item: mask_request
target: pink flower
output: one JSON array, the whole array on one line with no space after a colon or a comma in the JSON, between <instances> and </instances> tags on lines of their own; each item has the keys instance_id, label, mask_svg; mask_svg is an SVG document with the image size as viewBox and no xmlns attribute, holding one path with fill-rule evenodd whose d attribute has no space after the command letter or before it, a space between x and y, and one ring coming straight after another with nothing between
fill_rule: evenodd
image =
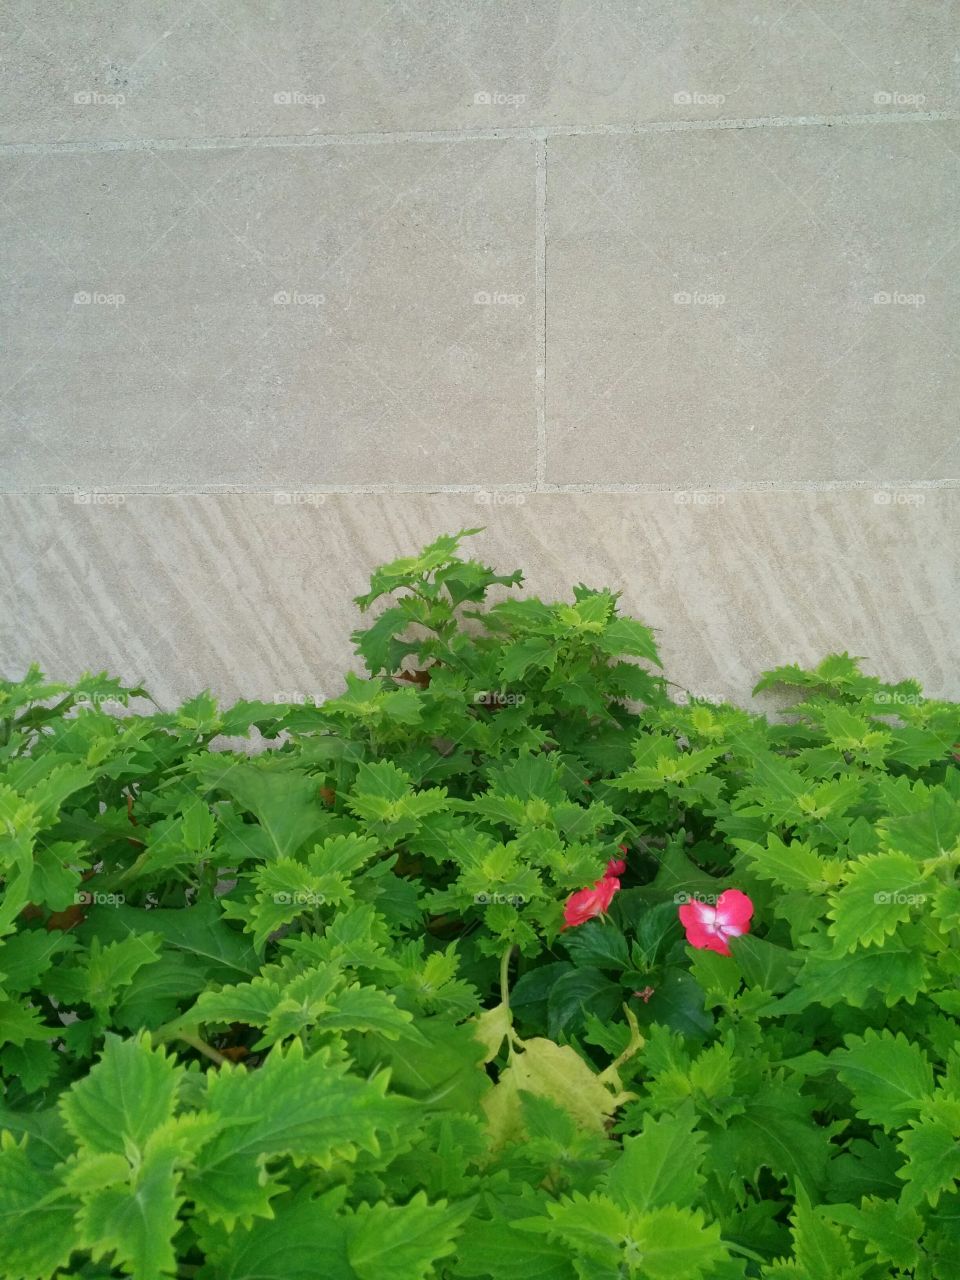
<instances>
[{"instance_id":1,"label":"pink flower","mask_svg":"<svg viewBox=\"0 0 960 1280\"><path fill-rule=\"evenodd\" d=\"M608 861L605 873L605 877L619 877L626 871L626 862L622 859L612 859ZM625 856L628 850L626 844L621 844L617 847Z\"/></svg>"},{"instance_id":2,"label":"pink flower","mask_svg":"<svg viewBox=\"0 0 960 1280\"><path fill-rule=\"evenodd\" d=\"M620 880L611 875L605 875L592 886L573 893L568 899L564 908L564 924L560 930L583 924L589 919L604 913L609 906L614 895L620 888Z\"/></svg>"},{"instance_id":3,"label":"pink flower","mask_svg":"<svg viewBox=\"0 0 960 1280\"><path fill-rule=\"evenodd\" d=\"M679 917L686 933L687 940L694 948L711 950L726 956L732 955L727 939L748 933L754 908L752 901L747 895L736 889L728 889L717 898L715 906L696 900L681 905L678 910Z\"/></svg>"}]
</instances>

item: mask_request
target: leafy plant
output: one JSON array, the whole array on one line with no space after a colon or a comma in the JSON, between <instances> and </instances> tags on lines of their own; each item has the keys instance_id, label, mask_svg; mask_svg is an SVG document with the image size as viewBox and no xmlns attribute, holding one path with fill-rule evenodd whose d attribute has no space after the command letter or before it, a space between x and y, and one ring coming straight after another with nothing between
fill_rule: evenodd
<instances>
[{"instance_id":1,"label":"leafy plant","mask_svg":"<svg viewBox=\"0 0 960 1280\"><path fill-rule=\"evenodd\" d=\"M387 605L354 639L370 673L319 707L242 702L224 711L207 692L167 713L103 674L51 685L37 669L0 686L0 1070L0 1274L8 1280L84 1277L383 1280L443 1278L762 1280L952 1280L960 1216L960 794L958 706L866 674L847 653L766 673L757 686L795 699L777 717L681 696L663 676L653 632L619 613L617 593L578 586L565 604L515 596L521 574L502 575L458 553L465 531L377 570L359 606ZM263 741L259 755L219 748L254 729Z\"/></svg>"}]
</instances>

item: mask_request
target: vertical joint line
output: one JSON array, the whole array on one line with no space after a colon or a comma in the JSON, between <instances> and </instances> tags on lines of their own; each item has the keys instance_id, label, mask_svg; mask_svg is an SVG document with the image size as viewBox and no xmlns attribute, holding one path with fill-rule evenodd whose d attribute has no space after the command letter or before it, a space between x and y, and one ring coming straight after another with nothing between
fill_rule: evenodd
<instances>
[{"instance_id":1,"label":"vertical joint line","mask_svg":"<svg viewBox=\"0 0 960 1280\"><path fill-rule=\"evenodd\" d=\"M547 139L544 133L536 140L536 256L535 277L536 387L536 486L539 490L544 486L546 477L546 208L547 186Z\"/></svg>"}]
</instances>

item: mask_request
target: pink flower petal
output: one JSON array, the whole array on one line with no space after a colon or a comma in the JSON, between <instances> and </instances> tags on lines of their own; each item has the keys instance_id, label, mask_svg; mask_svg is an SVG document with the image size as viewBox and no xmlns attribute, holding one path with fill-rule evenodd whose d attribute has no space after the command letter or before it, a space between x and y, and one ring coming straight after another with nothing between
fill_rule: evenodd
<instances>
[{"instance_id":1,"label":"pink flower petal","mask_svg":"<svg viewBox=\"0 0 960 1280\"><path fill-rule=\"evenodd\" d=\"M717 900L716 913L718 922L725 931L732 932L735 928L739 935L747 931L754 911L754 905L747 895L736 889L728 889L723 892Z\"/></svg>"}]
</instances>

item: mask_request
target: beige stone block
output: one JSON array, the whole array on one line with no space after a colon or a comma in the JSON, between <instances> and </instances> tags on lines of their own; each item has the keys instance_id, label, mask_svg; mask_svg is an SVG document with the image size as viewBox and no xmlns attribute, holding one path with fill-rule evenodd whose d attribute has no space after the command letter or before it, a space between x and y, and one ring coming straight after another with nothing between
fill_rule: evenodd
<instances>
[{"instance_id":1,"label":"beige stone block","mask_svg":"<svg viewBox=\"0 0 960 1280\"><path fill-rule=\"evenodd\" d=\"M127 151L0 158L4 181L2 275L11 282L0 311L6 372L0 451L7 485L134 486L493 483L533 479L536 430L534 391L534 143L478 141L468 144L420 142L387 146L157 152Z\"/></svg>"},{"instance_id":2,"label":"beige stone block","mask_svg":"<svg viewBox=\"0 0 960 1280\"><path fill-rule=\"evenodd\" d=\"M547 479L561 483L626 481L686 486L754 482L936 479L958 473L956 411L960 388L956 335L960 332L955 205L960 179L960 124L934 123L699 131L626 137L556 138L548 142Z\"/></svg>"},{"instance_id":3,"label":"beige stone block","mask_svg":"<svg viewBox=\"0 0 960 1280\"><path fill-rule=\"evenodd\" d=\"M402 5L379 0L283 0L205 0L197 5L169 0L48 4L46 0L7 0L3 18L4 70L0 100L0 139L15 141L239 136L600 124L785 115L956 110L956 15L949 4L844 0L775 0L539 0L536 5L513 0L406 0Z\"/></svg>"}]
</instances>

